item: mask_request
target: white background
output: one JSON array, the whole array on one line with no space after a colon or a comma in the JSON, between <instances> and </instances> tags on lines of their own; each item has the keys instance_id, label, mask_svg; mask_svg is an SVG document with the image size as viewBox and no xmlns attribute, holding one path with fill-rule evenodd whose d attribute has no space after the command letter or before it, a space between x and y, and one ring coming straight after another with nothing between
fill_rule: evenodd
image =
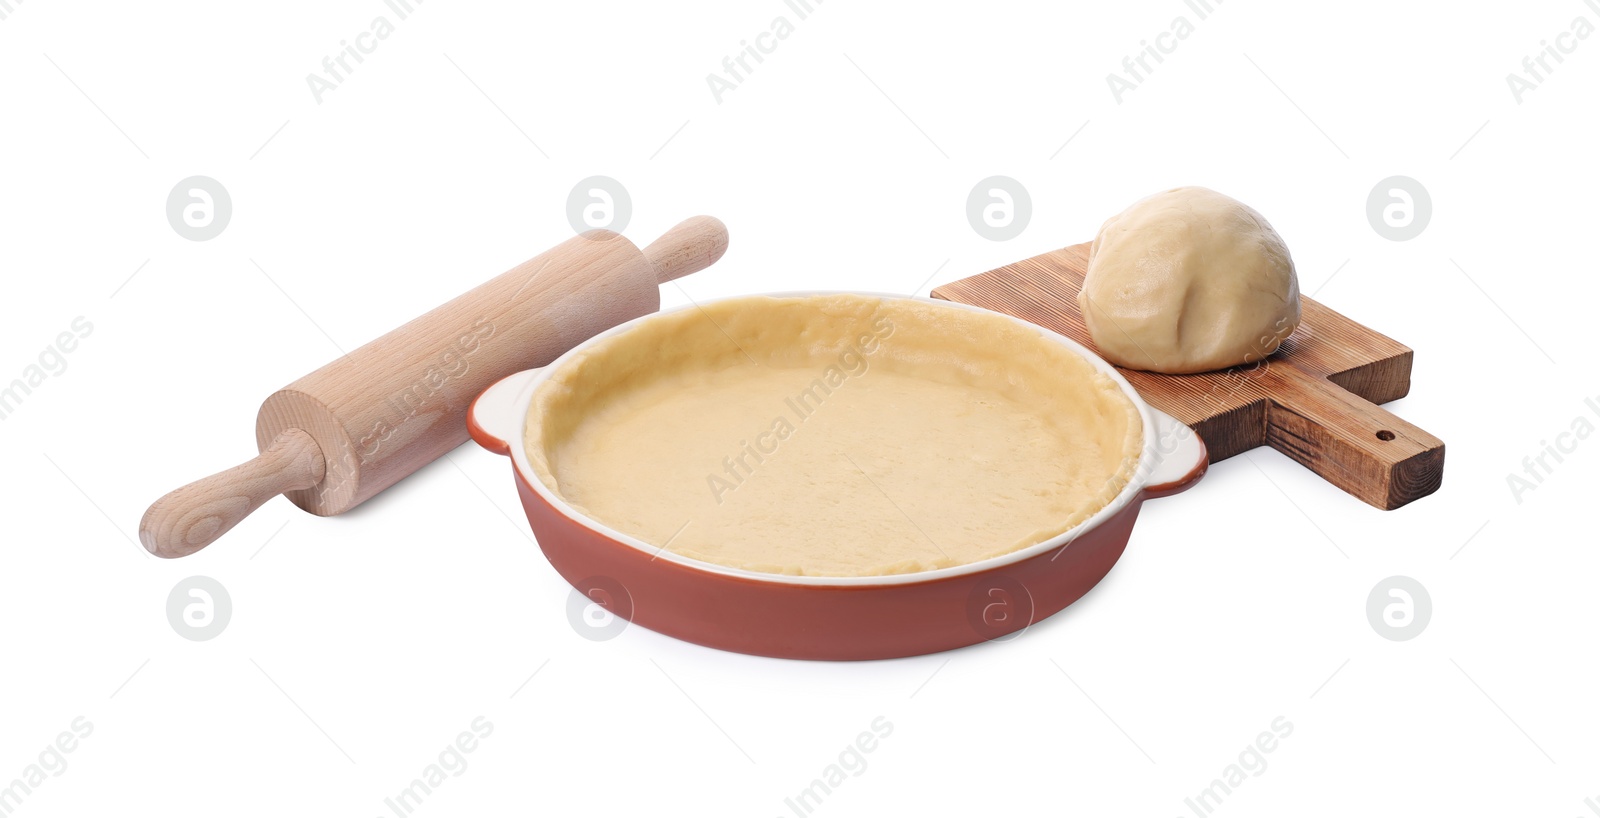
<instances>
[{"instance_id":1,"label":"white background","mask_svg":"<svg viewBox=\"0 0 1600 818\"><path fill-rule=\"evenodd\" d=\"M1104 78L1189 9L1180 2L932 5L828 0L718 105L705 78L789 7L771 2L501 4L429 0L319 105L304 78L387 8L380 3L12 3L0 27L0 381L17 377L79 315L95 328L55 374L4 421L0 786L23 772L78 715L95 727L16 814L375 815L479 715L495 729L417 815L669 814L776 815L880 715L895 729L815 815L1019 813L1179 815L1279 715L1295 729L1216 810L1223 815L1444 814L1590 816L1585 797L1600 797L1593 519L1600 441L1587 440L1519 503L1506 480L1574 421L1599 392L1593 335L1598 35L1589 38L1518 104L1505 77L1590 8L1575 0L1496 7L1366 2L1310 5L1228 0L1118 105ZM469 444L347 516L322 520L275 499L210 549L178 562L148 558L132 539L144 507L171 488L252 456L254 411L269 392L570 235L564 202L575 181L599 173L624 182L635 207L627 232L641 243L695 212L724 218L733 246L718 266L663 289L664 304L772 289L841 288L911 292L1089 238L1103 219L1143 195L1175 184L1205 184L1255 205L1289 241L1306 293L1416 349L1412 394L1389 408L1448 442L1444 488L1397 512L1371 509L1267 449L1218 464L1193 492L1147 505L1123 560L1090 596L1012 642L905 660L854 664L785 662L706 650L634 627L608 643L581 638L565 615L569 591L531 541L504 461ZM963 214L971 186L996 173L1025 183L1035 206L1027 231L1007 243L979 238ZM167 192L193 174L215 177L233 196L233 221L214 241L185 241L166 222ZM1431 191L1433 220L1416 240L1389 242L1367 224L1365 199L1378 180L1401 173ZM1365 616L1367 592L1395 574L1417 578L1432 594L1432 623L1412 642L1381 639ZM233 621L211 642L180 639L164 614L169 589L199 573L230 590Z\"/></svg>"}]
</instances>

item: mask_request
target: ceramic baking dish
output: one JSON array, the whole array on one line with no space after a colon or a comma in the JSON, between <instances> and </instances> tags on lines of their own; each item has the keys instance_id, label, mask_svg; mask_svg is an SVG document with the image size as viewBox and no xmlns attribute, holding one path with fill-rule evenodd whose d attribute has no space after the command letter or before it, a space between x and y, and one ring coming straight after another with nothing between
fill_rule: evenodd
<instances>
[{"instance_id":1,"label":"ceramic baking dish","mask_svg":"<svg viewBox=\"0 0 1600 818\"><path fill-rule=\"evenodd\" d=\"M1077 601L1106 575L1124 550L1143 501L1188 489L1203 475L1208 464L1204 444L1189 428L1147 404L1113 367L1070 339L1014 318L946 301L876 294L786 293L770 297L788 299L860 295L892 302L913 302L927 309L976 312L1010 322L1080 357L1109 379L1136 408L1142 422L1142 443L1128 478L1114 498L1078 524L1046 540L991 558L938 569L870 576L799 576L749 570L688 557L609 527L579 509L537 475L523 443L531 425L545 420L530 410L537 387L563 368L605 349L605 340L685 310L703 310L712 305L692 305L635 319L581 343L548 366L515 374L491 386L475 401L467 418L472 437L484 448L511 457L516 486L532 530L549 561L568 582L615 615L670 636L719 649L784 658L854 660L921 655L1009 636ZM952 338L949 346L959 351L962 338Z\"/></svg>"}]
</instances>

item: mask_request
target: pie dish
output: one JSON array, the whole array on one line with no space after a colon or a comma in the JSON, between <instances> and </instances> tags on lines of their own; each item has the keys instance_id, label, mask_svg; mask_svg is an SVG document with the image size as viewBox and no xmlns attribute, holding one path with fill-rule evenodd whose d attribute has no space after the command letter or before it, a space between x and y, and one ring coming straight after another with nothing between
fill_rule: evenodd
<instances>
[{"instance_id":1,"label":"pie dish","mask_svg":"<svg viewBox=\"0 0 1600 818\"><path fill-rule=\"evenodd\" d=\"M864 576L921 572L999 556L1050 538L1088 517L1120 493L1139 457L1143 424L1136 407L1111 380L1077 354L1002 316L900 299L839 294L804 297L749 296L666 315L598 341L563 363L536 388L529 411L546 422L527 424L525 451L539 481L584 514L616 530L677 554L730 567L787 575Z\"/></svg>"},{"instance_id":2,"label":"pie dish","mask_svg":"<svg viewBox=\"0 0 1600 818\"><path fill-rule=\"evenodd\" d=\"M735 651L800 658L861 659L925 654L1011 634L1077 600L1106 574L1123 549L1142 500L1183 490L1205 472L1205 448L1190 429L1148 406L1110 365L1064 337L1009 316L937 300L849 293L813 293L739 297L645 316L594 336L544 368L508 377L479 396L468 416L472 436L489 450L511 456L521 499L542 550L568 582L627 620L694 642Z\"/></svg>"}]
</instances>

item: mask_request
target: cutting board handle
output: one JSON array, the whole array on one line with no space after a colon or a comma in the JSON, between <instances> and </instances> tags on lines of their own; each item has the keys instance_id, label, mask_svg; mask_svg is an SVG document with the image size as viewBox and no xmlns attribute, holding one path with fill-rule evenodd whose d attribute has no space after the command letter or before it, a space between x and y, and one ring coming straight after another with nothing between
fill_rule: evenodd
<instances>
[{"instance_id":1,"label":"cutting board handle","mask_svg":"<svg viewBox=\"0 0 1600 818\"><path fill-rule=\"evenodd\" d=\"M1267 443L1350 494L1381 509L1391 510L1435 491L1442 482L1444 443L1437 437L1324 378L1317 377L1293 366L1268 364L1262 375L1262 391L1268 396L1267 421Z\"/></svg>"},{"instance_id":2,"label":"cutting board handle","mask_svg":"<svg viewBox=\"0 0 1600 818\"><path fill-rule=\"evenodd\" d=\"M280 434L271 445L250 461L175 490L154 503L142 518L139 531L140 541L151 554L166 558L186 556L210 544L271 498L288 491L309 488L321 482L325 474L325 460L321 449L309 433L299 429L289 429Z\"/></svg>"},{"instance_id":3,"label":"cutting board handle","mask_svg":"<svg viewBox=\"0 0 1600 818\"><path fill-rule=\"evenodd\" d=\"M665 283L706 268L720 259L727 249L729 240L727 229L721 221L711 216L699 215L685 220L673 227L644 249L644 255L656 266L658 283Z\"/></svg>"}]
</instances>

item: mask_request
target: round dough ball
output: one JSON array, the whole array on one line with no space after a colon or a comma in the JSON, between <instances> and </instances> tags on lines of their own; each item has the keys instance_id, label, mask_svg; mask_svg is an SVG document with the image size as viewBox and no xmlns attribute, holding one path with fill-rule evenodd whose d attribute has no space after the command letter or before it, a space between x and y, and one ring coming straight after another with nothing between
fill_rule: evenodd
<instances>
[{"instance_id":1,"label":"round dough ball","mask_svg":"<svg viewBox=\"0 0 1600 818\"><path fill-rule=\"evenodd\" d=\"M1093 243L1079 305L1094 344L1105 358L1123 367L1173 374L1195 373L1257 362L1271 354L1298 327L1301 311L1297 278L1289 251L1281 237L1258 212L1234 199L1203 187L1180 187L1144 198L1104 223Z\"/></svg>"}]
</instances>

